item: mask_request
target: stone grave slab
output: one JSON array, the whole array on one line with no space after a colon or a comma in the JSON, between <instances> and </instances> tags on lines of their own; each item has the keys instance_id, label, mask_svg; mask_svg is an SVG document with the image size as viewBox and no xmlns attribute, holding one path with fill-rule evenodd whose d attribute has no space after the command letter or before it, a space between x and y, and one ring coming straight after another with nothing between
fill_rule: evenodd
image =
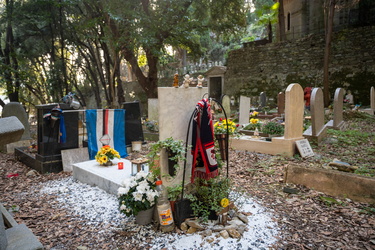
<instances>
[{"instance_id":1,"label":"stone grave slab","mask_svg":"<svg viewBox=\"0 0 375 250\"><path fill-rule=\"evenodd\" d=\"M77 148L75 149L70 149L62 150L61 153L62 157L63 171L68 172L72 172L73 170L72 164L87 161L89 160L88 148Z\"/></svg>"},{"instance_id":2,"label":"stone grave slab","mask_svg":"<svg viewBox=\"0 0 375 250\"><path fill-rule=\"evenodd\" d=\"M22 136L24 132L24 127L17 117L13 116L12 116L4 118L0 118L0 148L9 143L11 143L19 140Z\"/></svg>"},{"instance_id":3,"label":"stone grave slab","mask_svg":"<svg viewBox=\"0 0 375 250\"><path fill-rule=\"evenodd\" d=\"M28 116L23 106L18 102L10 102L5 105L3 109L2 116L3 118L12 116L16 116L23 125L25 129L22 135L21 140L27 140L31 139L30 132L30 126L28 120Z\"/></svg>"},{"instance_id":4,"label":"stone grave slab","mask_svg":"<svg viewBox=\"0 0 375 250\"><path fill-rule=\"evenodd\" d=\"M117 191L120 186L122 181L130 177L131 175L131 161L124 159L115 159L111 161L115 164L107 167L103 166L100 166L100 164L94 160L77 163L72 164L73 170L73 178L83 183L88 184L92 186L96 186L102 189L111 194L117 195ZM123 162L124 166L122 170L118 170L118 162Z\"/></svg>"}]
</instances>

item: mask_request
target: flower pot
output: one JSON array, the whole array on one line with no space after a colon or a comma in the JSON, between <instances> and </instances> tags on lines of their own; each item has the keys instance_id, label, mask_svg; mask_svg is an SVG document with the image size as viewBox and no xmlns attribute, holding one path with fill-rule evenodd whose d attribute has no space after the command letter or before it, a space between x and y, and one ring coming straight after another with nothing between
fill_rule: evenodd
<instances>
[{"instance_id":1,"label":"flower pot","mask_svg":"<svg viewBox=\"0 0 375 250\"><path fill-rule=\"evenodd\" d=\"M141 225L147 225L151 223L153 218L154 210L155 207L154 206L149 209L141 211L135 216L136 224Z\"/></svg>"},{"instance_id":2,"label":"flower pot","mask_svg":"<svg viewBox=\"0 0 375 250\"><path fill-rule=\"evenodd\" d=\"M227 134L215 134L215 137L218 142L219 147L220 151L221 160L226 161L227 157L226 153L227 139L228 141Z\"/></svg>"},{"instance_id":3,"label":"flower pot","mask_svg":"<svg viewBox=\"0 0 375 250\"><path fill-rule=\"evenodd\" d=\"M141 150L142 145L142 141L132 141L132 151L135 152L140 152Z\"/></svg>"}]
</instances>

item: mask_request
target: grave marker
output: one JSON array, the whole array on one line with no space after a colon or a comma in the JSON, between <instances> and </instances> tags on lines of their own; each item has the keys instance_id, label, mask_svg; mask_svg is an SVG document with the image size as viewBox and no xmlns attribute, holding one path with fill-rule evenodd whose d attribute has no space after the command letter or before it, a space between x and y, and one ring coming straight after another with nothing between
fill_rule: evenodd
<instances>
[{"instance_id":1,"label":"grave marker","mask_svg":"<svg viewBox=\"0 0 375 250\"><path fill-rule=\"evenodd\" d=\"M240 96L240 101L239 124L245 124L249 123L250 111L250 98L245 96Z\"/></svg>"},{"instance_id":2,"label":"grave marker","mask_svg":"<svg viewBox=\"0 0 375 250\"><path fill-rule=\"evenodd\" d=\"M311 126L305 131L303 135L308 138L316 139L318 143L326 136L326 131L327 127L325 126L324 119L324 104L323 93L321 89L319 88L315 88L312 90L310 102L311 120Z\"/></svg>"},{"instance_id":3,"label":"grave marker","mask_svg":"<svg viewBox=\"0 0 375 250\"><path fill-rule=\"evenodd\" d=\"M344 125L343 116L343 101L344 89L340 88L337 88L335 92L334 99L334 104L333 109L334 107L333 114L333 120L330 120L326 125L327 127L335 129L339 129Z\"/></svg>"},{"instance_id":4,"label":"grave marker","mask_svg":"<svg viewBox=\"0 0 375 250\"><path fill-rule=\"evenodd\" d=\"M158 115L159 117L158 110L158 99L156 98L149 98L148 101L148 120L151 121L158 121Z\"/></svg>"},{"instance_id":5,"label":"grave marker","mask_svg":"<svg viewBox=\"0 0 375 250\"><path fill-rule=\"evenodd\" d=\"M230 107L231 103L231 100L229 96L228 95L224 95L222 98L222 105L228 118L230 117L231 111Z\"/></svg>"},{"instance_id":6,"label":"grave marker","mask_svg":"<svg viewBox=\"0 0 375 250\"><path fill-rule=\"evenodd\" d=\"M30 128L27 114L23 106L18 102L10 102L5 105L3 111L2 116L3 118L13 116L17 117L19 120L23 125L25 129L20 140L29 140L31 139L30 134Z\"/></svg>"},{"instance_id":7,"label":"grave marker","mask_svg":"<svg viewBox=\"0 0 375 250\"><path fill-rule=\"evenodd\" d=\"M296 143L297 147L302 157L305 158L314 156L314 153L312 149L308 140L307 139L297 140Z\"/></svg>"},{"instance_id":8,"label":"grave marker","mask_svg":"<svg viewBox=\"0 0 375 250\"><path fill-rule=\"evenodd\" d=\"M278 113L279 115L284 114L285 110L285 94L284 92L280 92L278 95L277 103L278 105Z\"/></svg>"},{"instance_id":9,"label":"grave marker","mask_svg":"<svg viewBox=\"0 0 375 250\"><path fill-rule=\"evenodd\" d=\"M261 107L265 107L267 102L266 92L265 94L265 92L261 92L260 95L260 105Z\"/></svg>"},{"instance_id":10,"label":"grave marker","mask_svg":"<svg viewBox=\"0 0 375 250\"><path fill-rule=\"evenodd\" d=\"M362 110L365 112L372 115L375 115L375 91L374 87L371 87L370 92L370 108Z\"/></svg>"}]
</instances>

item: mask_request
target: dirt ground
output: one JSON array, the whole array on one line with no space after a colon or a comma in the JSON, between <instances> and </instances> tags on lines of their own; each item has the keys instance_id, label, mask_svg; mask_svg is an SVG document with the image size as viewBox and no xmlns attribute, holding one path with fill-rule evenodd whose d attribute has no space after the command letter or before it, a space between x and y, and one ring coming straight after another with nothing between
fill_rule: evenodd
<instances>
[{"instance_id":1,"label":"dirt ground","mask_svg":"<svg viewBox=\"0 0 375 250\"><path fill-rule=\"evenodd\" d=\"M344 130L357 131L367 134L359 144L353 143L344 146L338 135L329 135L321 145L312 145L316 156L308 159L303 159L297 156L289 158L248 152L237 152L231 148L229 160L229 174L234 186L257 198L262 205L274 211L274 220L278 223L280 230L279 240L271 249L375 249L375 205L356 202L349 199L332 197L302 186L289 185L284 183L284 168L291 163L303 166L324 167L335 158L349 163L356 166L366 166L370 169L375 169L375 120L349 119L346 123ZM107 249L138 249L138 246L131 245L124 240L123 232L114 231L110 234L100 234L101 228L91 227L71 215L67 210L55 208L56 200L51 196L38 197L33 194L39 191L42 184L47 181L67 177L70 173L46 174L36 174L30 168L15 160L13 155L5 154L0 154L0 187L1 201L5 207L9 208L13 205L20 206L20 211L12 213L18 223L25 223L33 232L47 249ZM283 191L285 187L290 187L298 191L295 195ZM19 176L8 177L15 173ZM334 199L324 199L325 196Z\"/></svg>"}]
</instances>

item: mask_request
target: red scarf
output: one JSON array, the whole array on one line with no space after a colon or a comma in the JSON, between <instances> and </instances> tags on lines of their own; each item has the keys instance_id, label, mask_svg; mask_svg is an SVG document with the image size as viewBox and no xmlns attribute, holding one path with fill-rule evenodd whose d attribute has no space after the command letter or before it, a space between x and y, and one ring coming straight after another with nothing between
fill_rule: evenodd
<instances>
[{"instance_id":1,"label":"red scarf","mask_svg":"<svg viewBox=\"0 0 375 250\"><path fill-rule=\"evenodd\" d=\"M191 182L193 182L195 177L202 178L207 180L214 177L218 176L218 168L216 159L215 155L214 138L214 134L211 111L210 106L208 99L201 99L196 106L193 123L192 140L192 153L193 157L192 168L192 173Z\"/></svg>"}]
</instances>

